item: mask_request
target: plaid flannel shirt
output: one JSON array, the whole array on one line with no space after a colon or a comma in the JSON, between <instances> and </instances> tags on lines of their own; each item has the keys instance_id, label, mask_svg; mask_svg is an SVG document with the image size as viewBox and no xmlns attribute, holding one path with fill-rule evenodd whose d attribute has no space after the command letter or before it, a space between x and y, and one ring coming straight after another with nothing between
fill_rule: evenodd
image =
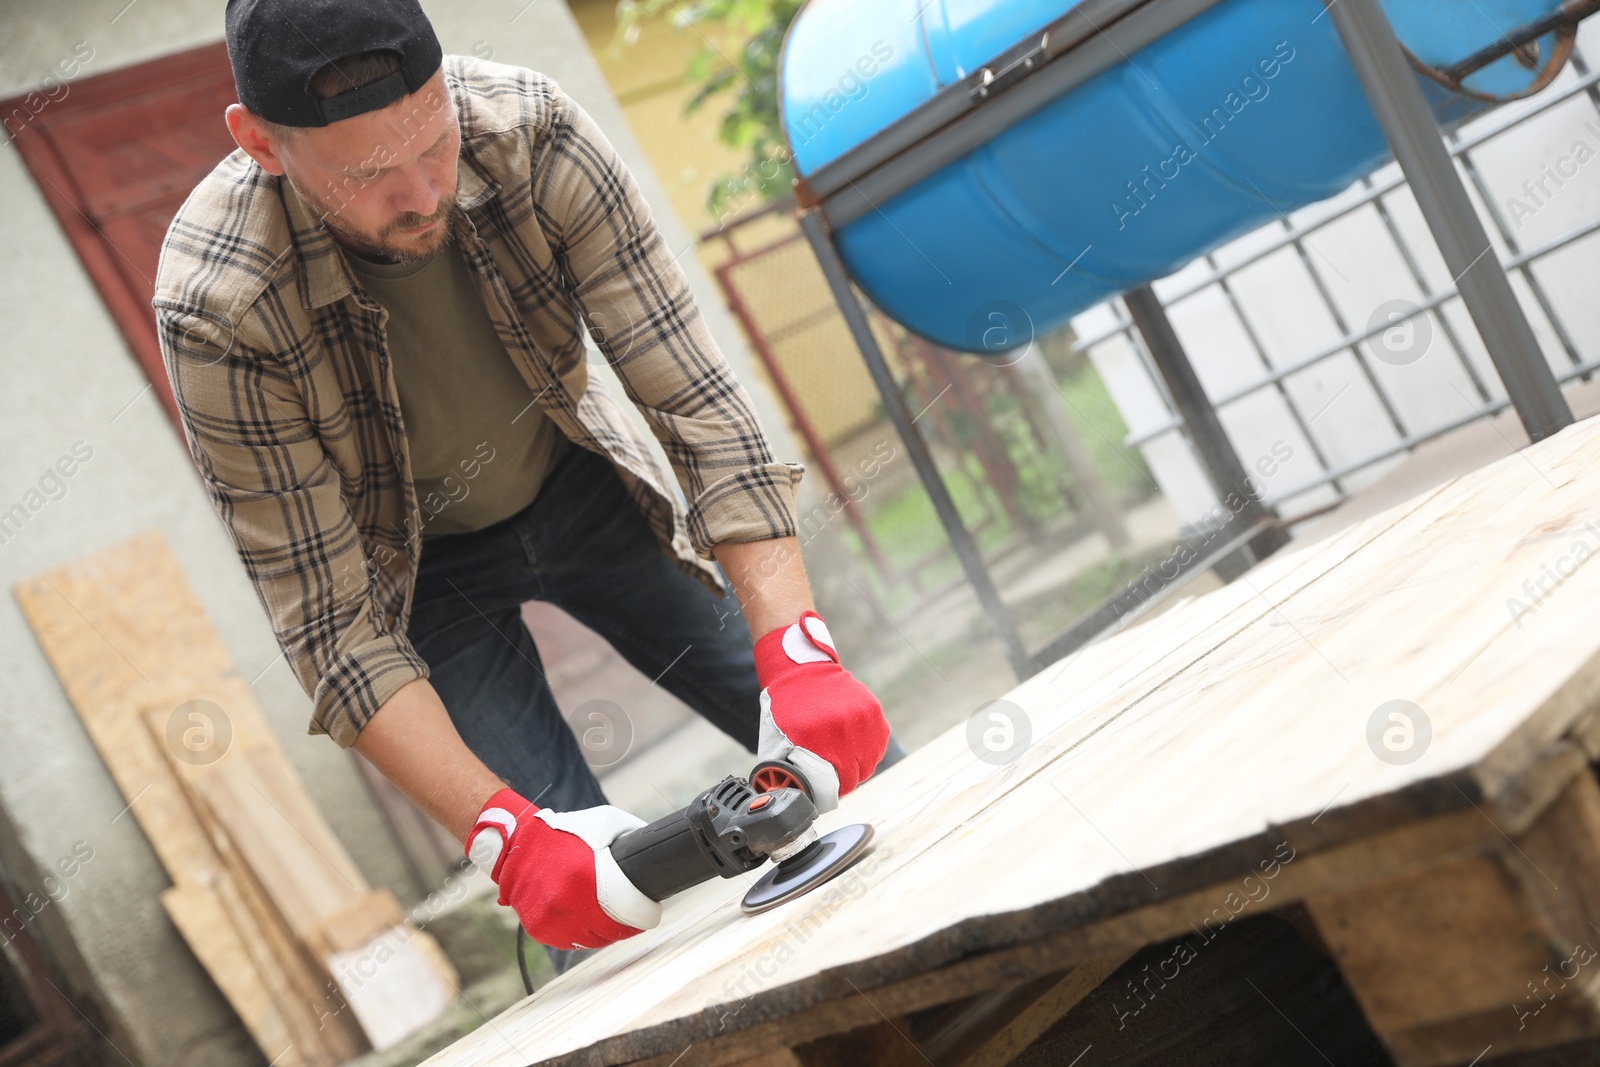
<instances>
[{"instance_id":1,"label":"plaid flannel shirt","mask_svg":"<svg viewBox=\"0 0 1600 1067\"><path fill-rule=\"evenodd\" d=\"M166 370L176 396L187 445L295 673L314 704L310 728L347 747L394 690L430 671L406 637L421 546L421 519L385 336L386 312L361 290L325 227L291 187L236 150L200 183L179 211L165 237L153 300ZM547 75L451 55L443 66L461 130L456 235L501 340L537 403L568 439L610 459L665 550L679 566L725 595L709 556L712 545L794 535L794 489L805 467L775 460L747 394L726 365L636 183L597 124ZM663 471L614 399L589 378L581 318L664 450L689 506L680 506Z\"/></svg>"}]
</instances>

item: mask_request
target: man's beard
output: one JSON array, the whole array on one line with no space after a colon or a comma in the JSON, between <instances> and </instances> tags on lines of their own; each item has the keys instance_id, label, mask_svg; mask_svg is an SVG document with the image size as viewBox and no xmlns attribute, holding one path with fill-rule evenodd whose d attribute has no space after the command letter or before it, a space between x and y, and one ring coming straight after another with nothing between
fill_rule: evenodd
<instances>
[{"instance_id":1,"label":"man's beard","mask_svg":"<svg viewBox=\"0 0 1600 1067\"><path fill-rule=\"evenodd\" d=\"M363 258L379 262L402 264L421 262L433 257L452 235L455 208L453 188L443 195L437 211L429 217L410 211L391 221L376 235L345 225L338 209L331 207L289 179L292 187L317 215L339 244ZM423 243L409 242L403 249L392 246L389 241L398 231L415 228L442 218L446 222Z\"/></svg>"}]
</instances>

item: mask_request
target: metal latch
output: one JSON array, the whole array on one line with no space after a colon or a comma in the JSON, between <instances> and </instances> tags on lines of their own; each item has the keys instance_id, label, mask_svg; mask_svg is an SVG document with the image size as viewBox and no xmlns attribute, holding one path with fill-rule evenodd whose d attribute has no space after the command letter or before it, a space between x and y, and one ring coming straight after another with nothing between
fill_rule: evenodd
<instances>
[{"instance_id":1,"label":"metal latch","mask_svg":"<svg viewBox=\"0 0 1600 1067\"><path fill-rule=\"evenodd\" d=\"M1042 34L1032 48L996 72L992 68L985 66L974 75L976 82L969 90L969 97L975 100L981 100L1010 87L1035 69L1046 50L1050 38L1047 32Z\"/></svg>"}]
</instances>

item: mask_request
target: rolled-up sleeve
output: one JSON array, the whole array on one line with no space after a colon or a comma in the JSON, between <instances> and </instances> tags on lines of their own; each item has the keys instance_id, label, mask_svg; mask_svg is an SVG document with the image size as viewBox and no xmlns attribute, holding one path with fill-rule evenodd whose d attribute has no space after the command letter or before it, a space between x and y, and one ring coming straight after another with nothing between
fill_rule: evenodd
<instances>
[{"instance_id":1,"label":"rolled-up sleeve","mask_svg":"<svg viewBox=\"0 0 1600 1067\"><path fill-rule=\"evenodd\" d=\"M242 345L228 325L178 311L157 308L162 357L177 401L186 442L209 496L268 615L281 649L314 706L308 733L329 733L341 747L349 747L382 704L407 681L428 677L428 667L403 633L389 632L376 602L361 538L341 492L339 473L324 451L298 390L269 356Z\"/></svg>"},{"instance_id":2,"label":"rolled-up sleeve","mask_svg":"<svg viewBox=\"0 0 1600 1067\"><path fill-rule=\"evenodd\" d=\"M596 123L574 100L556 87L550 139L534 167L534 195L559 266L588 322L602 326L591 334L662 447L688 502L687 531L697 554L709 559L714 544L793 536L797 529L794 491L805 470L803 464L776 460L746 391L732 374L708 329L679 262L662 237L635 180Z\"/></svg>"}]
</instances>

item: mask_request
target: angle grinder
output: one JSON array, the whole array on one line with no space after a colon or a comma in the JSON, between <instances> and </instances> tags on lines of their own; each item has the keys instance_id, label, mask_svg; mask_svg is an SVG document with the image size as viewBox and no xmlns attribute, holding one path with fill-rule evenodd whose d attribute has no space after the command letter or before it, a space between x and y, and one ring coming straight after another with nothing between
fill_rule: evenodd
<instances>
[{"instance_id":1,"label":"angle grinder","mask_svg":"<svg viewBox=\"0 0 1600 1067\"><path fill-rule=\"evenodd\" d=\"M819 837L812 827L819 814L810 798L811 789L800 770L785 760L769 760L756 764L747 780L732 775L700 794L681 810L615 838L609 849L623 872L639 890L658 902L715 877L731 878L754 870L770 859L775 865L748 890L740 904L746 914L761 913L811 891L844 871L867 851L875 833L869 824L851 824ZM516 955L525 990L531 995L534 987L525 956L526 931L518 925Z\"/></svg>"},{"instance_id":2,"label":"angle grinder","mask_svg":"<svg viewBox=\"0 0 1600 1067\"><path fill-rule=\"evenodd\" d=\"M853 824L819 837L812 826L818 816L809 785L797 767L778 759L759 762L746 780L733 775L695 797L685 808L616 838L610 846L611 854L631 883L657 902L715 877L731 878L750 872L771 859L775 865L746 892L740 907L747 915L762 912L808 892L839 874L864 853L874 837L871 825Z\"/></svg>"}]
</instances>

